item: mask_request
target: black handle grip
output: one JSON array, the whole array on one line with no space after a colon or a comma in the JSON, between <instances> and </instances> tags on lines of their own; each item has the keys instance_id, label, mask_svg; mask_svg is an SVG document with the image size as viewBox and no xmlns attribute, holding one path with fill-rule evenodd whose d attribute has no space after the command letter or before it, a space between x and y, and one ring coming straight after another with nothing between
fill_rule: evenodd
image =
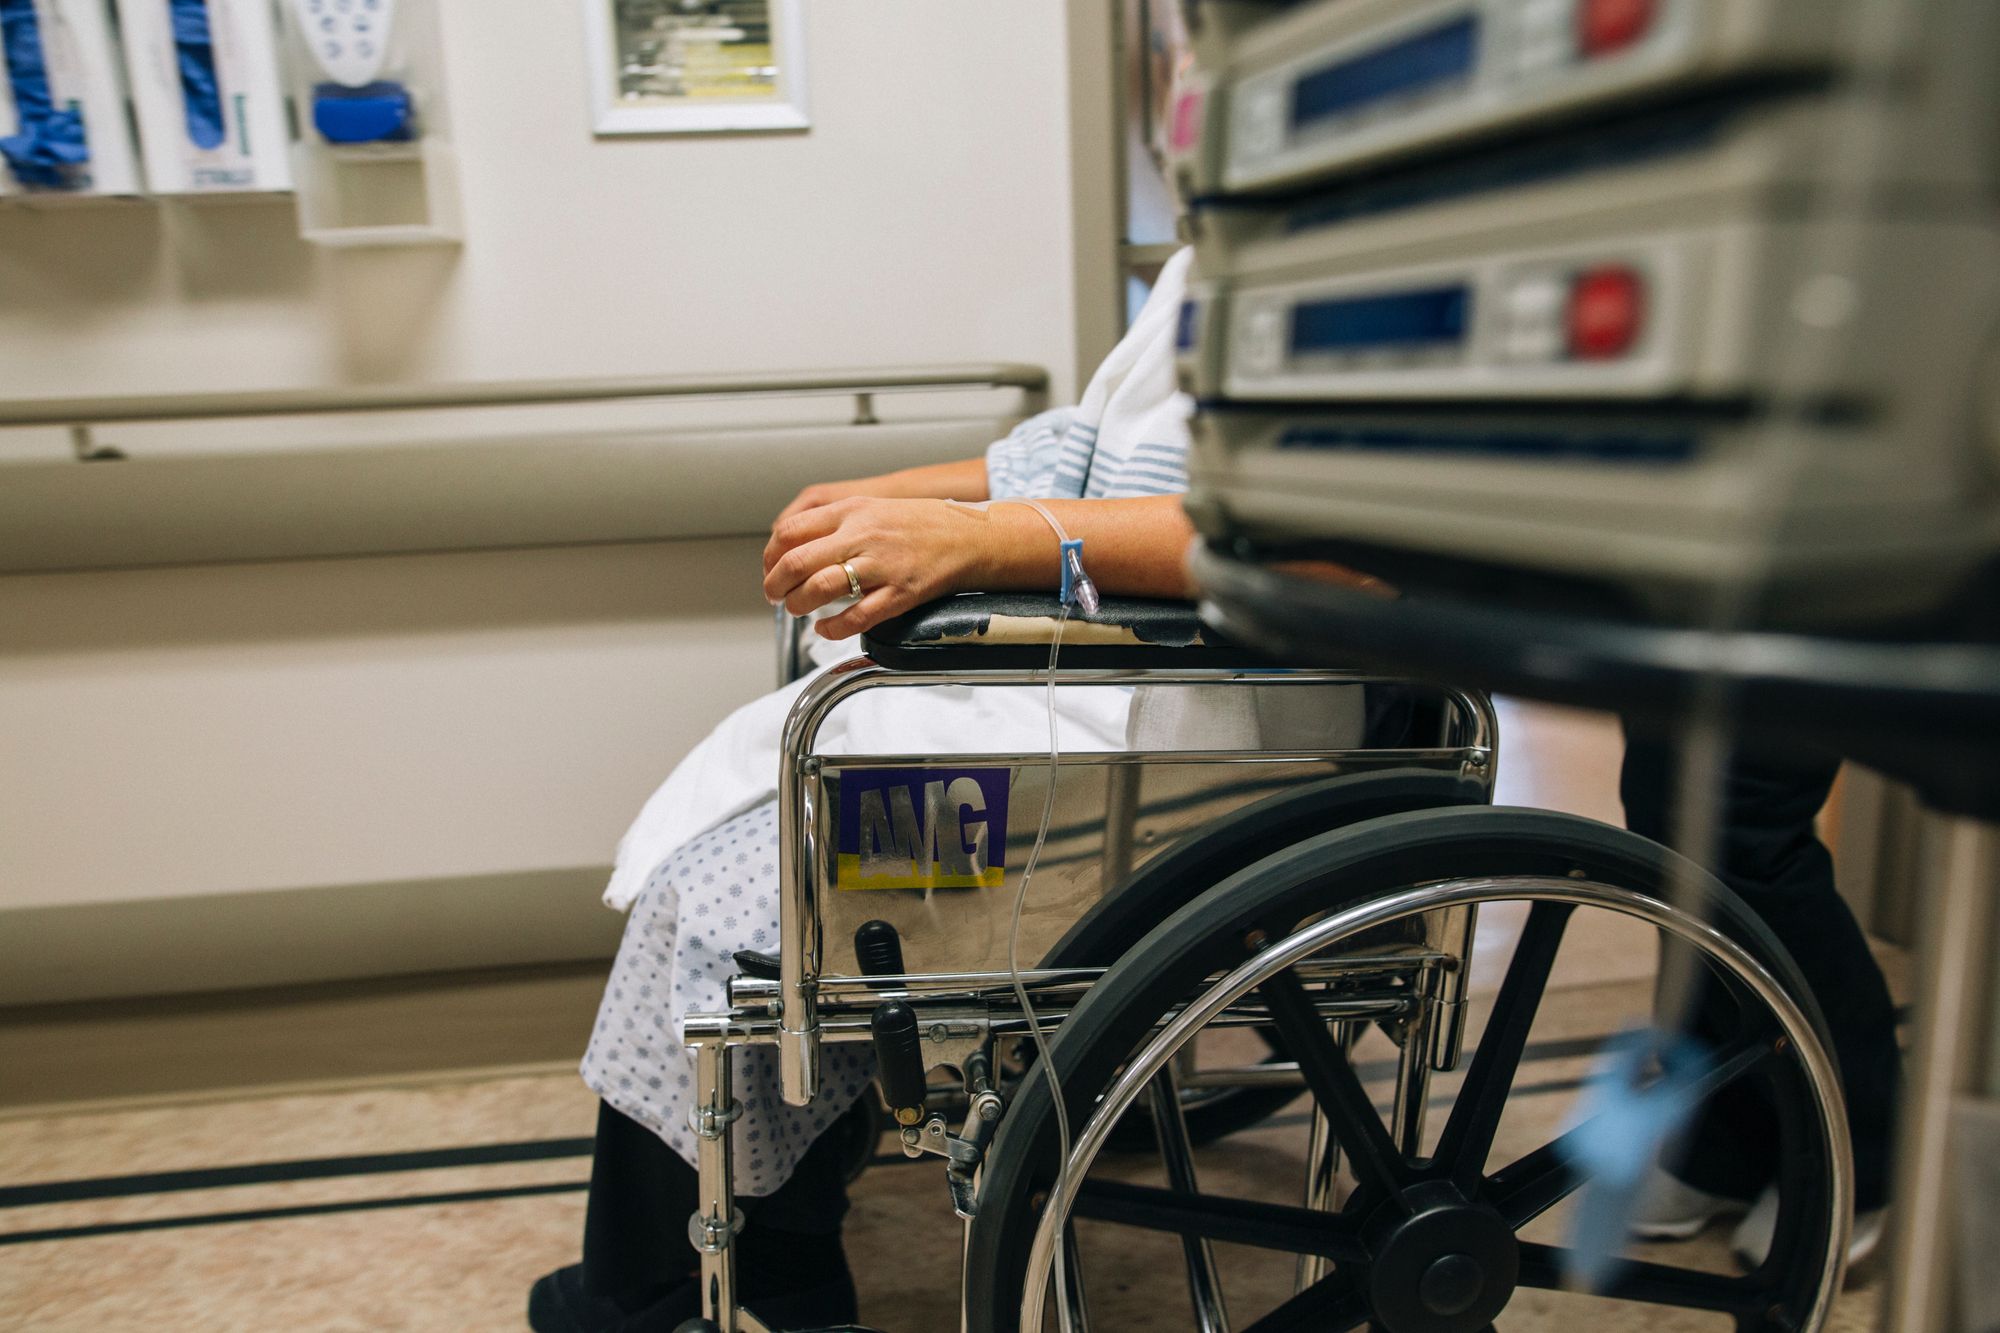
<instances>
[{"instance_id":1,"label":"black handle grip","mask_svg":"<svg viewBox=\"0 0 2000 1333\"><path fill-rule=\"evenodd\" d=\"M922 1050L922 1040L916 1011L904 1001L890 1000L877 1006L871 1016L872 1041L878 1064L878 1077L884 1100L900 1124L916 1124L922 1119L927 1087L927 1079Z\"/></svg>"},{"instance_id":2,"label":"black handle grip","mask_svg":"<svg viewBox=\"0 0 2000 1333\"><path fill-rule=\"evenodd\" d=\"M903 975L905 970L899 935L895 927L886 921L875 919L864 923L856 930L854 939L856 955L862 975L868 977Z\"/></svg>"},{"instance_id":3,"label":"black handle grip","mask_svg":"<svg viewBox=\"0 0 2000 1333\"><path fill-rule=\"evenodd\" d=\"M733 958L742 974L762 980L778 980L781 976L781 960L775 955L749 950L739 950L734 953Z\"/></svg>"}]
</instances>

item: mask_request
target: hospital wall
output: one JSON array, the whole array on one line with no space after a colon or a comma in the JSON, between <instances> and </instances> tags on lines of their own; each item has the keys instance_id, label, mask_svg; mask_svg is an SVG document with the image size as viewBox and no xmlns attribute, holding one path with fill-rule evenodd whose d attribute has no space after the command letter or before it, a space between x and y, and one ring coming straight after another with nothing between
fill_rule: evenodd
<instances>
[{"instance_id":1,"label":"hospital wall","mask_svg":"<svg viewBox=\"0 0 2000 1333\"><path fill-rule=\"evenodd\" d=\"M0 430L0 514L9 480L62 496L61 541L19 541L0 581L0 1004L195 990L602 956L621 923L595 901L618 834L652 786L714 719L771 683L771 624L755 578L764 519L806 480L969 453L1033 401L1006 393L882 401L883 428L850 426L850 400L495 411L101 428L127 461L78 462L64 430ZM1071 92L1080 5L1010 0L1004 23L975 7L910 0L807 4L811 130L801 135L599 138L590 134L581 15L541 0L445 0L446 73L468 225L463 248L325 252L301 243L286 200L0 209L0 399L747 372L1001 361L1047 366L1058 401L1109 336L1106 315L1078 294L1114 290L1105 188L1088 147L1105 129ZM632 483L662 490L657 527L540 545L455 539L456 550L329 549L316 559L208 560L110 525L93 494L132 493L134 469L200 462L214 495L310 458L479 443L548 449L604 436L637 440ZM163 486L184 535L205 522L200 493ZM458 501L442 468L429 501L447 519Z\"/></svg>"}]
</instances>

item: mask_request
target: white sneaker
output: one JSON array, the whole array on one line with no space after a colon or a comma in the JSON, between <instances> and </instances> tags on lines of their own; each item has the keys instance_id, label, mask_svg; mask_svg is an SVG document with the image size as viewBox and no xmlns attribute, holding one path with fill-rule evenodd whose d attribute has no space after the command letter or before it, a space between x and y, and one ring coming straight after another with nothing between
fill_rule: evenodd
<instances>
[{"instance_id":1,"label":"white sneaker","mask_svg":"<svg viewBox=\"0 0 2000 1333\"><path fill-rule=\"evenodd\" d=\"M1733 1233L1731 1241L1732 1251L1740 1263L1754 1271L1768 1256L1774 1235L1778 1208L1778 1192L1773 1186L1764 1191ZM1883 1235L1887 1212L1886 1208L1856 1213L1849 1239L1847 1263L1850 1268L1860 1265L1874 1253Z\"/></svg>"},{"instance_id":2,"label":"white sneaker","mask_svg":"<svg viewBox=\"0 0 2000 1333\"><path fill-rule=\"evenodd\" d=\"M1712 1194L1688 1185L1656 1165L1641 1190L1635 1213L1628 1224L1631 1235L1648 1240L1682 1240L1692 1238L1718 1218L1742 1212L1749 1206L1739 1200Z\"/></svg>"}]
</instances>

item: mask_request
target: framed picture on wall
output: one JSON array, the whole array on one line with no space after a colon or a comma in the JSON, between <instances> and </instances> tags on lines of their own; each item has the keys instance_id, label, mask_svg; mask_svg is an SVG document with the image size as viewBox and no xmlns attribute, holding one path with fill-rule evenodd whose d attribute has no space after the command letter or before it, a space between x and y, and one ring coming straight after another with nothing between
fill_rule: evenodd
<instances>
[{"instance_id":1,"label":"framed picture on wall","mask_svg":"<svg viewBox=\"0 0 2000 1333\"><path fill-rule=\"evenodd\" d=\"M807 126L802 0L585 0L595 132L602 135L802 130Z\"/></svg>"}]
</instances>

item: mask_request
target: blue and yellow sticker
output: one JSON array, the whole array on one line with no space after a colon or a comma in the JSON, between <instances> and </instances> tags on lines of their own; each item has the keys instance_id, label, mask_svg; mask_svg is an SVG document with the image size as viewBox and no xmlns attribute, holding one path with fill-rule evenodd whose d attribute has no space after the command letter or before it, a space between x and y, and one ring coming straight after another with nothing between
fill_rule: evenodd
<instances>
[{"instance_id":1,"label":"blue and yellow sticker","mask_svg":"<svg viewBox=\"0 0 2000 1333\"><path fill-rule=\"evenodd\" d=\"M849 770L840 772L836 808L836 889L841 891L1000 887L1004 882L1010 768L995 767L967 769L932 768Z\"/></svg>"}]
</instances>

